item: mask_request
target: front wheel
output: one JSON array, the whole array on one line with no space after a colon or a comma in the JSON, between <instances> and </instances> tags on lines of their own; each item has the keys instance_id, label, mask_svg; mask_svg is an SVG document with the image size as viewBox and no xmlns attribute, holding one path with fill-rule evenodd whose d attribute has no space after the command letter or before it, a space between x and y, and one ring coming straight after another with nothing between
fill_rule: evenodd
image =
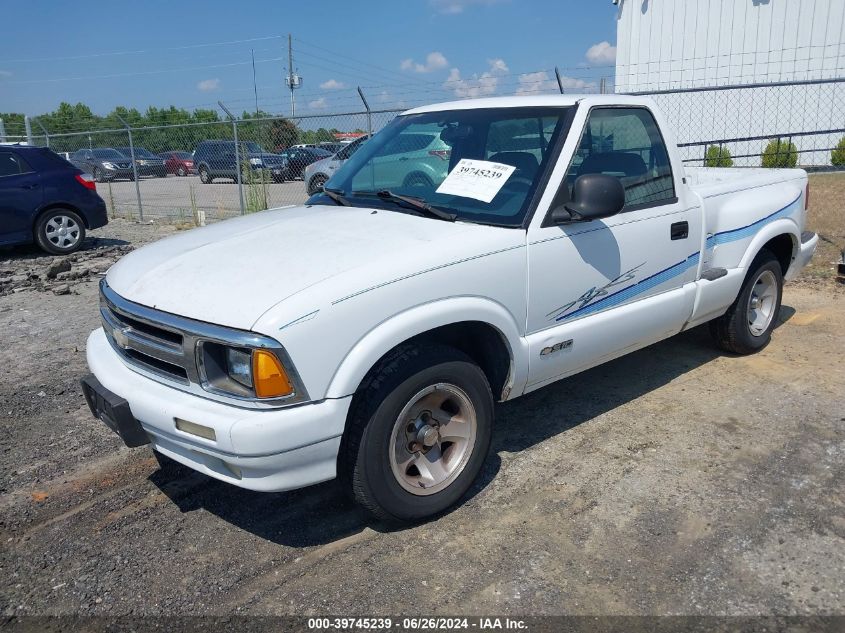
<instances>
[{"instance_id":1,"label":"front wheel","mask_svg":"<svg viewBox=\"0 0 845 633\"><path fill-rule=\"evenodd\" d=\"M468 356L450 346L403 347L372 372L355 398L340 454L339 474L349 487L356 501L378 518L391 522L414 522L436 515L456 503L469 488L478 475L489 450L494 413L492 394L485 374Z\"/></svg>"},{"instance_id":2,"label":"front wheel","mask_svg":"<svg viewBox=\"0 0 845 633\"><path fill-rule=\"evenodd\" d=\"M187 173L186 170L183 166L179 166L177 170L177 175L181 177L185 177Z\"/></svg>"},{"instance_id":3,"label":"front wheel","mask_svg":"<svg viewBox=\"0 0 845 633\"><path fill-rule=\"evenodd\" d=\"M780 264L774 255L768 250L762 250L753 261L738 297L724 315L710 322L710 332L719 347L727 351L739 354L751 354L764 348L770 341L772 332L775 327L782 300L783 278Z\"/></svg>"},{"instance_id":4,"label":"front wheel","mask_svg":"<svg viewBox=\"0 0 845 633\"><path fill-rule=\"evenodd\" d=\"M199 167L199 176L201 183L205 184L209 184L213 181L206 167Z\"/></svg>"}]
</instances>

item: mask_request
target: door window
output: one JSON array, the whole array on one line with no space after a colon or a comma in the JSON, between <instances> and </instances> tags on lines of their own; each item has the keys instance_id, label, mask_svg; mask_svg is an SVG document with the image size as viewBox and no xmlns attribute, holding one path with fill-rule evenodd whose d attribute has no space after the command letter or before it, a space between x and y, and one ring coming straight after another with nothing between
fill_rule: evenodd
<instances>
[{"instance_id":1,"label":"door window","mask_svg":"<svg viewBox=\"0 0 845 633\"><path fill-rule=\"evenodd\" d=\"M598 108L591 111L578 148L567 172L566 179L567 193L570 198L575 180L581 175L599 173L619 177L625 190L625 210L645 206L653 206L674 202L676 198L670 162L666 147L652 114L646 108Z\"/></svg>"},{"instance_id":2,"label":"door window","mask_svg":"<svg viewBox=\"0 0 845 633\"><path fill-rule=\"evenodd\" d=\"M32 171L32 170L26 162L15 154L10 152L0 152L0 177L11 176Z\"/></svg>"}]
</instances>

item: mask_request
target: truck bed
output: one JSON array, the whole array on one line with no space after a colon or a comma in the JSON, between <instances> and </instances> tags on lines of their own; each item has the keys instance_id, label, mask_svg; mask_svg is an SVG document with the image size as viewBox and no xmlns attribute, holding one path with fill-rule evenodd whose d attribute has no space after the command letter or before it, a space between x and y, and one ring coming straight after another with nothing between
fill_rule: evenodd
<instances>
[{"instance_id":1,"label":"truck bed","mask_svg":"<svg viewBox=\"0 0 845 633\"><path fill-rule=\"evenodd\" d=\"M687 182L692 189L704 198L709 198L735 192L748 190L805 178L805 172L800 169L737 168L691 167L685 167Z\"/></svg>"}]
</instances>

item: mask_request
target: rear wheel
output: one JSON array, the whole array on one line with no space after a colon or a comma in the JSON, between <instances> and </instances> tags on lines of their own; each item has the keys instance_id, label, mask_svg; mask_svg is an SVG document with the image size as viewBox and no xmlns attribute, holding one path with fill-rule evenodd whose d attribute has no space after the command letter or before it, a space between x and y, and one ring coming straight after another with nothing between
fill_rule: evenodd
<instances>
[{"instance_id":1,"label":"rear wheel","mask_svg":"<svg viewBox=\"0 0 845 633\"><path fill-rule=\"evenodd\" d=\"M762 250L753 261L738 297L724 315L710 322L710 331L718 346L727 351L739 354L751 354L763 348L769 343L781 305L783 284L781 265L769 250Z\"/></svg>"},{"instance_id":2,"label":"rear wheel","mask_svg":"<svg viewBox=\"0 0 845 633\"><path fill-rule=\"evenodd\" d=\"M413 172L404 178L403 187L407 189L408 188L433 189L434 185L433 181L425 174L420 172Z\"/></svg>"},{"instance_id":3,"label":"rear wheel","mask_svg":"<svg viewBox=\"0 0 845 633\"><path fill-rule=\"evenodd\" d=\"M42 250L52 254L69 254L79 249L85 239L85 226L79 215L68 209L53 209L45 213L38 219L35 229L35 238L38 245Z\"/></svg>"},{"instance_id":4,"label":"rear wheel","mask_svg":"<svg viewBox=\"0 0 845 633\"><path fill-rule=\"evenodd\" d=\"M210 175L206 167L202 165L199 169L199 175L201 183L206 184L210 184L213 179Z\"/></svg>"},{"instance_id":5,"label":"rear wheel","mask_svg":"<svg viewBox=\"0 0 845 633\"><path fill-rule=\"evenodd\" d=\"M100 183L105 181L102 170L100 168L96 167L95 167L92 175L95 181L96 182Z\"/></svg>"},{"instance_id":6,"label":"rear wheel","mask_svg":"<svg viewBox=\"0 0 845 633\"><path fill-rule=\"evenodd\" d=\"M179 166L177 170L177 175L181 177L187 176L186 175L186 171L184 167L183 166Z\"/></svg>"},{"instance_id":7,"label":"rear wheel","mask_svg":"<svg viewBox=\"0 0 845 633\"><path fill-rule=\"evenodd\" d=\"M489 449L494 414L492 394L484 373L468 356L450 346L402 347L370 375L355 398L341 452L339 474L349 487L356 501L380 519L392 522L413 522L438 514L456 503L469 488L480 471Z\"/></svg>"}]
</instances>

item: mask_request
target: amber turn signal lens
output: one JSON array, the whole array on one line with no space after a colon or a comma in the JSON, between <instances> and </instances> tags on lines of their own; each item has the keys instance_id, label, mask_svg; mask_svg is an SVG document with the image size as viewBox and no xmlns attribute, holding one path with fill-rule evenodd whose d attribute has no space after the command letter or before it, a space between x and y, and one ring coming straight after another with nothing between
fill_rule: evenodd
<instances>
[{"instance_id":1,"label":"amber turn signal lens","mask_svg":"<svg viewBox=\"0 0 845 633\"><path fill-rule=\"evenodd\" d=\"M252 357L254 387L256 396L260 398L282 397L290 394L294 390L278 358L270 352L263 350L254 350Z\"/></svg>"}]
</instances>

